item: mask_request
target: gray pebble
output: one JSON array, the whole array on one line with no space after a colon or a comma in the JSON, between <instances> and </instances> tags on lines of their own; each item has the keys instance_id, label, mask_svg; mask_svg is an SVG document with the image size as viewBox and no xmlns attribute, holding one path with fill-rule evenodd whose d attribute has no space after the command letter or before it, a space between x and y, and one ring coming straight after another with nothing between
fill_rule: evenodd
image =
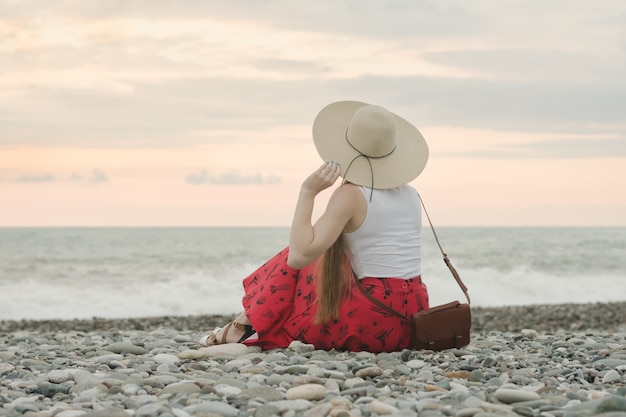
<instances>
[{"instance_id":1,"label":"gray pebble","mask_svg":"<svg viewBox=\"0 0 626 417\"><path fill-rule=\"evenodd\" d=\"M117 354L121 354L128 353L136 355L144 355L147 351L146 349L140 346L135 345L131 343L125 343L121 342L119 343L115 343L105 346L104 349Z\"/></svg>"},{"instance_id":2,"label":"gray pebble","mask_svg":"<svg viewBox=\"0 0 626 417\"><path fill-rule=\"evenodd\" d=\"M609 369L606 373L602 378L602 382L606 384L607 383L617 383L622 381L622 377L619 372L614 369Z\"/></svg>"},{"instance_id":3,"label":"gray pebble","mask_svg":"<svg viewBox=\"0 0 626 417\"><path fill-rule=\"evenodd\" d=\"M385 353L322 351L305 344L293 344L290 348L265 351L236 344L205 350L194 344L199 336L189 331L179 332L170 329L156 331L40 332L0 333L0 416L29 414L38 417L111 417L134 416L183 417L216 415L251 417L281 416L288 417L354 417L390 415L412 417L444 416L469 417L491 416L560 417L612 417L626 413L626 389L623 375L626 363L626 334L622 332L603 333L599 331L577 333L562 331L544 335L538 329L531 332L475 332L468 347L441 352L411 351Z\"/></svg>"}]
</instances>

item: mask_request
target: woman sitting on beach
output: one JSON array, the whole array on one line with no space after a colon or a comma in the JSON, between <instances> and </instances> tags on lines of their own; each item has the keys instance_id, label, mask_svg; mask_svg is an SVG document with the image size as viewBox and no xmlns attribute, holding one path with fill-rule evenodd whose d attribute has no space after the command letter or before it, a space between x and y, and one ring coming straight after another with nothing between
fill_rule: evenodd
<instances>
[{"instance_id":1,"label":"woman sitting on beach","mask_svg":"<svg viewBox=\"0 0 626 417\"><path fill-rule=\"evenodd\" d=\"M410 346L410 328L407 321L391 315L367 299L355 286L355 278L374 297L407 316L428 307L428 292L421 280L421 207L416 190L407 184L421 173L428 159L428 147L420 132L406 120L378 106L352 101L341 101L326 106L317 116L313 125L313 139L319 154L326 162L308 177L302 184L291 227L289 246L244 279L243 311L234 321L199 340L204 345L239 342L267 349L287 347L294 339L313 345L319 349L380 352L401 350ZM334 184L341 175L344 179L342 185L335 189L322 216L313 225L312 215L315 195Z\"/></svg>"}]
</instances>

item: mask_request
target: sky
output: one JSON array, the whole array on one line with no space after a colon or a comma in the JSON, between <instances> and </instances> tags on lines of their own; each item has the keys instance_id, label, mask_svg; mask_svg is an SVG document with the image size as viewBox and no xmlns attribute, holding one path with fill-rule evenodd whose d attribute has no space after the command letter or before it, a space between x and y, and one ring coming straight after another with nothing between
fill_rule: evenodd
<instances>
[{"instance_id":1,"label":"sky","mask_svg":"<svg viewBox=\"0 0 626 417\"><path fill-rule=\"evenodd\" d=\"M626 3L622 0L384 0L261 1L151 0L0 0L0 227L97 226L289 226L301 182L322 163L313 145L310 126L319 110L335 100L357 100L380 105L415 124L427 140L431 154L424 172L412 184L418 189L436 226L626 226ZM332 189L319 195L314 216L319 216Z\"/></svg>"}]
</instances>

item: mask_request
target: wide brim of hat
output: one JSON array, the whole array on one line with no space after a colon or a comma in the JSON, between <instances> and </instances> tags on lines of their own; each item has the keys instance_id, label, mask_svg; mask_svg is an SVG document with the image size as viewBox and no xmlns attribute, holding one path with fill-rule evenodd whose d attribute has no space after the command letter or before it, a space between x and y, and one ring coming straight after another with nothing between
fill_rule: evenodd
<instances>
[{"instance_id":1,"label":"wide brim of hat","mask_svg":"<svg viewBox=\"0 0 626 417\"><path fill-rule=\"evenodd\" d=\"M427 143L417 128L401 117L392 113L396 120L396 148L394 152L383 158L369 158L371 169L367 158L363 157L356 158L359 154L348 142L346 138L346 131L355 112L360 108L370 104L356 101L339 101L328 105L322 109L316 117L313 124L312 133L315 146L319 154L324 161L336 160L340 163L341 175L346 181L359 185L381 189L394 188L410 182L422 172L427 162L429 154Z\"/></svg>"}]
</instances>

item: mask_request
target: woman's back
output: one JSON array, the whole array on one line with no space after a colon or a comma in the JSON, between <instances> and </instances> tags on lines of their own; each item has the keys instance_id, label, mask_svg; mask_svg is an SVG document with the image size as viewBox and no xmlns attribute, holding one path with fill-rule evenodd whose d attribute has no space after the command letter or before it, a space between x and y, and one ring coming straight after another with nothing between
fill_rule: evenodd
<instances>
[{"instance_id":1,"label":"woman's back","mask_svg":"<svg viewBox=\"0 0 626 417\"><path fill-rule=\"evenodd\" d=\"M343 234L353 269L359 278L368 277L383 277L412 278L421 275L421 240L420 236L421 226L421 208L416 190L409 185L383 190L372 190L361 187L367 204L367 213L362 225L355 231Z\"/></svg>"}]
</instances>

